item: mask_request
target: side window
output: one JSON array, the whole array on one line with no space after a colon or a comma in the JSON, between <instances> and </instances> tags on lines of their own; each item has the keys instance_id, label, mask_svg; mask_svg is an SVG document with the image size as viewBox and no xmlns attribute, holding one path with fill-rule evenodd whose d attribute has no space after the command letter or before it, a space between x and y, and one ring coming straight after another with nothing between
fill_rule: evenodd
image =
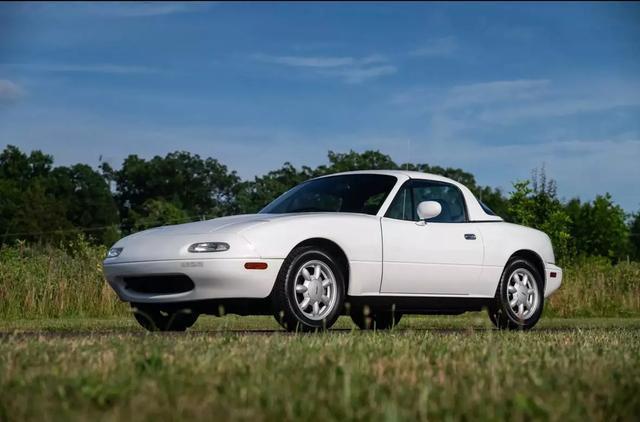
<instances>
[{"instance_id":1,"label":"side window","mask_svg":"<svg viewBox=\"0 0 640 422\"><path fill-rule=\"evenodd\" d=\"M439 222L454 223L466 221L464 200L459 189L453 185L442 183L426 182L428 183L421 183L413 187L414 201L416 205L423 201L435 201L441 204L442 210L438 216L428 221Z\"/></svg>"},{"instance_id":2,"label":"side window","mask_svg":"<svg viewBox=\"0 0 640 422\"><path fill-rule=\"evenodd\" d=\"M440 215L428 221L433 222L444 222L453 223L466 221L466 216L463 196L458 188L452 185L445 183L426 181L412 181L403 186L394 199L387 212L386 217L403 220L414 221L418 221L416 210L417 205L423 201L435 201L441 204L442 210Z\"/></svg>"},{"instance_id":3,"label":"side window","mask_svg":"<svg viewBox=\"0 0 640 422\"><path fill-rule=\"evenodd\" d=\"M409 186L405 185L398 191L385 216L394 219L414 221L415 208L412 203L412 198L411 189Z\"/></svg>"},{"instance_id":4,"label":"side window","mask_svg":"<svg viewBox=\"0 0 640 422\"><path fill-rule=\"evenodd\" d=\"M366 199L363 208L363 212L370 215L375 215L382 205L382 204L387 196L388 192L381 192L376 194L375 194Z\"/></svg>"}]
</instances>

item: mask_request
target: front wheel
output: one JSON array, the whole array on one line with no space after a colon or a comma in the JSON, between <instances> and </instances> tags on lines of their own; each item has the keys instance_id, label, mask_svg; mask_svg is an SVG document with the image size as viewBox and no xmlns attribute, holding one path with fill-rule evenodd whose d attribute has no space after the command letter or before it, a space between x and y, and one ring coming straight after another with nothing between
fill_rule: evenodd
<instances>
[{"instance_id":1,"label":"front wheel","mask_svg":"<svg viewBox=\"0 0 640 422\"><path fill-rule=\"evenodd\" d=\"M544 299L544 280L538 270L527 260L517 258L509 262L505 268L493 301L488 310L491 321L498 329L517 329L526 330L532 328L538 321L543 311Z\"/></svg>"},{"instance_id":2,"label":"front wheel","mask_svg":"<svg viewBox=\"0 0 640 422\"><path fill-rule=\"evenodd\" d=\"M276 281L272 297L274 316L281 326L290 331L312 331L331 328L339 316L343 305L345 292L343 271L335 258L328 253L318 248L312 247L301 247L296 249L286 258Z\"/></svg>"},{"instance_id":3,"label":"front wheel","mask_svg":"<svg viewBox=\"0 0 640 422\"><path fill-rule=\"evenodd\" d=\"M149 331L184 331L193 325L197 320L199 315L190 309L182 309L170 311L161 308L155 305L141 304L131 303L133 311L134 317L141 326Z\"/></svg>"}]
</instances>

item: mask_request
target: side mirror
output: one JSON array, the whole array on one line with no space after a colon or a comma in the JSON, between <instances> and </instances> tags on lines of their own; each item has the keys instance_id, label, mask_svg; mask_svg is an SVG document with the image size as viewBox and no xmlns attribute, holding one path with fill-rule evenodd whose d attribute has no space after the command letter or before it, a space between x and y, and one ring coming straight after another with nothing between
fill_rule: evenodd
<instances>
[{"instance_id":1,"label":"side mirror","mask_svg":"<svg viewBox=\"0 0 640 422\"><path fill-rule=\"evenodd\" d=\"M426 220L431 219L436 217L441 214L442 209L441 204L435 201L423 201L418 204L417 210L417 214L420 220Z\"/></svg>"}]
</instances>

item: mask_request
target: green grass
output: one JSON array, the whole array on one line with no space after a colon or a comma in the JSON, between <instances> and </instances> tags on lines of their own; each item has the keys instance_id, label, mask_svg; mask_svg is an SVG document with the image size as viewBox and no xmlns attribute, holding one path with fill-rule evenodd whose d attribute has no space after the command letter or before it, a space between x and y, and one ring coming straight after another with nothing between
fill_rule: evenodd
<instances>
[{"instance_id":1,"label":"green grass","mask_svg":"<svg viewBox=\"0 0 640 422\"><path fill-rule=\"evenodd\" d=\"M344 317L327 333L305 335L283 333L271 317L202 317L187 334L146 333L134 322L127 305L120 302L101 276L101 261L104 251L80 241L62 248L20 246L0 249L0 422L30 420L180 420L185 419L230 420L497 420L636 420L640 412L640 263L613 264L592 258L566 266L563 287L545 303L545 314L532 332L500 332L493 329L485 313L472 313L457 317L407 317L391 332L360 332Z\"/></svg>"},{"instance_id":2,"label":"green grass","mask_svg":"<svg viewBox=\"0 0 640 422\"><path fill-rule=\"evenodd\" d=\"M129 315L129 307L119 301L103 278L101 263L105 252L104 248L94 247L80 239L62 248L29 246L7 247L0 248L0 318L9 319L67 317L89 317L100 318ZM593 258L579 261L565 267L563 286L545 303L545 315L560 317L610 317L629 316L640 317L640 263L635 262L612 265L609 261Z\"/></svg>"},{"instance_id":3,"label":"green grass","mask_svg":"<svg viewBox=\"0 0 640 422\"><path fill-rule=\"evenodd\" d=\"M365 332L354 330L348 319L340 319L336 330L317 334L289 334L279 330L270 317L202 317L190 332L177 334L145 333L130 318L14 320L0 322L0 420L175 420L182 419L215 420L463 420L636 420L640 410L640 319L545 319L531 332L500 332L490 328L486 315L477 313L461 317L407 317L391 332Z\"/></svg>"}]
</instances>

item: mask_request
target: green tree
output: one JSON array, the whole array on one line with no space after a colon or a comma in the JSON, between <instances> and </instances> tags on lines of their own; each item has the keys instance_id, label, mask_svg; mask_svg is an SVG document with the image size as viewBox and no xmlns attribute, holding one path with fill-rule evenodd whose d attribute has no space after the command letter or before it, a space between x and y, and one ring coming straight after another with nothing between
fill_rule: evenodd
<instances>
[{"instance_id":1,"label":"green tree","mask_svg":"<svg viewBox=\"0 0 640 422\"><path fill-rule=\"evenodd\" d=\"M14 146L8 145L0 155L0 231L3 241L11 241L17 238L33 240L42 240L48 237L59 239L63 232L71 227L66 218L66 204L54 196L50 189L51 181L48 177L52 169L53 158L39 151L33 151L27 155Z\"/></svg>"},{"instance_id":2,"label":"green tree","mask_svg":"<svg viewBox=\"0 0 640 422\"><path fill-rule=\"evenodd\" d=\"M0 235L5 235L9 233L24 232L29 229L24 224L23 218L17 221L16 216L25 207L27 194L35 207L39 208L39 201L45 199L45 187L46 177L50 170L53 162L52 157L43 154L39 151L34 151L28 156L12 145L8 145L0 154ZM52 229L57 227L37 226L34 231L41 232L45 229ZM31 185L38 180L39 186L29 190ZM33 225L40 223L29 222L29 226L33 231Z\"/></svg>"},{"instance_id":3,"label":"green tree","mask_svg":"<svg viewBox=\"0 0 640 422\"><path fill-rule=\"evenodd\" d=\"M58 242L70 236L70 232L73 228L72 224L66 219L66 204L49 192L42 178L32 181L21 195L19 204L9 223L7 234L13 234L8 240L24 239L33 241Z\"/></svg>"},{"instance_id":4,"label":"green tree","mask_svg":"<svg viewBox=\"0 0 640 422\"><path fill-rule=\"evenodd\" d=\"M496 214L508 221L512 220L509 211L509 202L500 189L485 186L483 187L477 187L474 192L477 198L490 208Z\"/></svg>"},{"instance_id":5,"label":"green tree","mask_svg":"<svg viewBox=\"0 0 640 422\"><path fill-rule=\"evenodd\" d=\"M236 212L235 194L239 186L239 179L234 171L228 171L227 167L212 158L203 159L198 155L194 155L187 152L172 152L163 157L157 156L148 161L135 155L130 155L125 159L121 169L115 170L106 164L102 166L104 176L115 183L115 198L127 229L131 229L134 215L145 215L144 207L147 200L154 199L170 202L177 208L182 210L190 216L203 216L214 217Z\"/></svg>"},{"instance_id":6,"label":"green tree","mask_svg":"<svg viewBox=\"0 0 640 422\"><path fill-rule=\"evenodd\" d=\"M190 218L185 211L182 210L172 203L161 199L150 199L145 202L141 208L141 213L134 211L132 213L133 226L136 231L144 230L150 228L164 225L185 223L190 221Z\"/></svg>"},{"instance_id":7,"label":"green tree","mask_svg":"<svg viewBox=\"0 0 640 422\"><path fill-rule=\"evenodd\" d=\"M611 196L607 194L599 195L591 202L580 203L577 199L567 204L567 210L571 218L571 232L577 246L578 253L582 255L595 256L601 256L616 260L626 257L629 252L629 229L625 222L625 213L621 207L613 203Z\"/></svg>"},{"instance_id":8,"label":"green tree","mask_svg":"<svg viewBox=\"0 0 640 422\"><path fill-rule=\"evenodd\" d=\"M50 191L58 198L65 203L66 219L75 227L81 228L86 232L88 239L94 239L101 243L110 244L116 241L119 236L119 219L118 210L107 182L100 174L89 166L84 164L77 164L70 167L58 167L52 170L50 176L51 184Z\"/></svg>"},{"instance_id":9,"label":"green tree","mask_svg":"<svg viewBox=\"0 0 640 422\"><path fill-rule=\"evenodd\" d=\"M514 190L511 193L508 205L508 211L511 217L512 222L523 225L532 227L537 223L534 208L533 189L531 189L529 180L515 182L513 185Z\"/></svg>"},{"instance_id":10,"label":"green tree","mask_svg":"<svg viewBox=\"0 0 640 422\"><path fill-rule=\"evenodd\" d=\"M311 169L307 167L303 167L299 170L288 162L280 169L271 171L260 177L255 177L253 181L247 181L242 183L239 187L237 197L237 205L240 212L245 213L255 213L279 196L288 190L312 177L313 173Z\"/></svg>"},{"instance_id":11,"label":"green tree","mask_svg":"<svg viewBox=\"0 0 640 422\"><path fill-rule=\"evenodd\" d=\"M79 164L71 167L61 167L53 168L53 157L38 151L33 151L27 155L14 146L8 145L0 155L0 237L5 241L12 241L17 238L53 242L77 235L78 230L88 230L88 234L94 239L100 242L107 242L115 238L114 228L118 223L118 214L107 184L100 174L88 166Z\"/></svg>"},{"instance_id":12,"label":"green tree","mask_svg":"<svg viewBox=\"0 0 640 422\"><path fill-rule=\"evenodd\" d=\"M546 233L551 239L558 262L566 261L574 255L574 246L571 241L570 227L571 219L564 209L556 194L556 186L554 180L547 180L543 169L540 174L534 172L533 179L514 183L514 189L508 201L508 213L512 222L538 229Z\"/></svg>"},{"instance_id":13,"label":"green tree","mask_svg":"<svg viewBox=\"0 0 640 422\"><path fill-rule=\"evenodd\" d=\"M329 165L321 165L312 172L316 176L341 172L363 170L384 170L397 169L397 165L389 156L378 151L369 150L359 153L351 150L347 153L337 153L333 151L328 152Z\"/></svg>"}]
</instances>

